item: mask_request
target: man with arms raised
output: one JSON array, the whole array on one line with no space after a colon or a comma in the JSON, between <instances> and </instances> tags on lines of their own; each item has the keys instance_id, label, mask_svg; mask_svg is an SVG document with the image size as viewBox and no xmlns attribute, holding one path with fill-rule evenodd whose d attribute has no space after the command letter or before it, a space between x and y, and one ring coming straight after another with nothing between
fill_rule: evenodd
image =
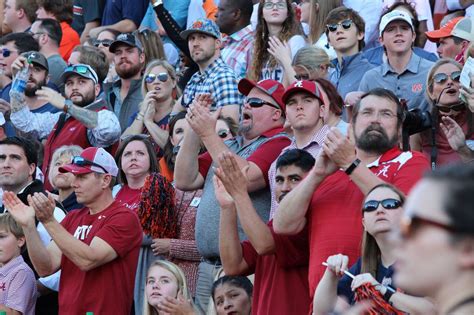
<instances>
[{"instance_id":1,"label":"man with arms raised","mask_svg":"<svg viewBox=\"0 0 474 315\"><path fill-rule=\"evenodd\" d=\"M186 118L192 129L186 131L177 156L174 177L177 188L185 191L203 188L203 193L198 208L196 220L196 239L198 251L204 258L199 267L196 295L198 304L203 310L207 308L211 287L216 270L221 267L218 239L218 232L220 208L215 198L214 190L212 182L214 175L213 163L217 163L219 154L232 151L240 168L247 167L247 176L249 180L247 187L258 214L264 221L268 221L270 205L270 193L268 188L268 171L272 162L289 143L287 136L283 133L284 113L284 103L280 100L285 88L278 82L273 80L264 80L257 83L244 79L239 82L239 91L248 96L243 109L240 129L241 135L224 143L215 132L216 119L220 110L211 113L209 108L211 101L209 96L199 96L193 103L188 111ZM208 152L198 157L200 141L203 142ZM239 238L244 239L246 234L239 226Z\"/></svg>"},{"instance_id":2,"label":"man with arms raised","mask_svg":"<svg viewBox=\"0 0 474 315\"><path fill-rule=\"evenodd\" d=\"M83 151L81 155L73 159L72 163L60 168L60 172L71 172L75 177L73 185L77 198L85 207L72 212L59 224L53 216L54 202L52 195L37 193L27 199L30 206L26 205L11 192L4 192L4 203L17 222L22 225L31 259L36 270L41 275L48 275L60 269L62 270L59 291L59 311L63 314L84 314L91 311L97 314L118 314L129 315L132 304L135 273L142 236L142 231L137 216L121 204L113 200L111 188L119 171L113 157L102 148L91 147ZM41 241L35 226L35 216L43 223L53 240L46 248Z\"/></svg>"},{"instance_id":3,"label":"man with arms raised","mask_svg":"<svg viewBox=\"0 0 474 315\"><path fill-rule=\"evenodd\" d=\"M219 159L220 168L216 171L215 186L216 196L221 208L219 243L224 270L227 275L246 275L255 273L254 288L252 302L252 311L256 314L308 314L310 304L307 278L308 274L308 241L306 228L294 236L277 235L273 232L272 221L267 224L258 216L253 205L246 188L246 179L233 157L227 153L223 153ZM279 201L301 182L314 165L315 159L308 152L297 149L291 149L282 154L276 162L275 189L274 193ZM237 218L241 224L249 240L240 243L237 231Z\"/></svg>"},{"instance_id":4,"label":"man with arms raised","mask_svg":"<svg viewBox=\"0 0 474 315\"><path fill-rule=\"evenodd\" d=\"M362 230L360 206L364 195L374 186L384 181L393 184L407 194L428 166L427 158L417 152L403 152L399 150L398 145L401 135L403 109L397 97L390 91L383 89L375 89L364 95L353 111L352 125L355 141L355 145L335 128L331 129L323 145L323 151L317 159L315 166L305 179L281 201L274 218L274 229L276 233L293 234L300 232L308 224L310 249L309 272L309 285L312 296L326 268L322 264L328 256L341 252L347 253L352 264L359 256L359 249Z\"/></svg>"}]
</instances>

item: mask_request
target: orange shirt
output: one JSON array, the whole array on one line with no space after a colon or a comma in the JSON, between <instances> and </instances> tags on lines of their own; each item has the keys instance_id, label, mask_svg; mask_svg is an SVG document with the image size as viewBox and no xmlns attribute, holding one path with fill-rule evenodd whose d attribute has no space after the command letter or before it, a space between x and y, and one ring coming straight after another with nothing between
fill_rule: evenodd
<instances>
[{"instance_id":1,"label":"orange shirt","mask_svg":"<svg viewBox=\"0 0 474 315\"><path fill-rule=\"evenodd\" d=\"M159 160L160 174L166 178L169 182L173 182L174 178L174 173L168 167L164 158L164 157Z\"/></svg>"},{"instance_id":2,"label":"orange shirt","mask_svg":"<svg viewBox=\"0 0 474 315\"><path fill-rule=\"evenodd\" d=\"M216 5L214 1L212 0L205 0L203 3L203 8L206 13L206 18L210 19L214 21L215 21L215 16L218 10Z\"/></svg>"},{"instance_id":3,"label":"orange shirt","mask_svg":"<svg viewBox=\"0 0 474 315\"><path fill-rule=\"evenodd\" d=\"M59 49L60 54L65 61L68 62L68 60L75 46L80 45L80 38L77 32L66 22L61 22L60 25L61 25L62 33L62 38Z\"/></svg>"}]
</instances>

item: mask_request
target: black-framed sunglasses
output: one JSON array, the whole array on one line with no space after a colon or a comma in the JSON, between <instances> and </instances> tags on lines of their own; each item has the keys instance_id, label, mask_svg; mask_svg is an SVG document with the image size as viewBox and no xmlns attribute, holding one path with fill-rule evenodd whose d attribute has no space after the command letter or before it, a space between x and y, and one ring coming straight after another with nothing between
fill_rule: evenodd
<instances>
[{"instance_id":1,"label":"black-framed sunglasses","mask_svg":"<svg viewBox=\"0 0 474 315\"><path fill-rule=\"evenodd\" d=\"M383 208L389 210L396 209L400 208L402 204L400 200L395 199L391 198L386 198L388 199L378 200L370 200L364 203L362 210L364 212L372 212L378 209L379 205L381 204Z\"/></svg>"},{"instance_id":2,"label":"black-framed sunglasses","mask_svg":"<svg viewBox=\"0 0 474 315\"><path fill-rule=\"evenodd\" d=\"M3 48L1 51L3 57L6 58L10 56L11 54L11 53L15 52L17 53L19 52L15 50L11 50L7 48Z\"/></svg>"},{"instance_id":3,"label":"black-framed sunglasses","mask_svg":"<svg viewBox=\"0 0 474 315\"><path fill-rule=\"evenodd\" d=\"M169 77L168 73L164 72L157 74L149 73L145 78L145 82L149 84L153 83L153 82L157 79L162 82L166 82L169 78Z\"/></svg>"},{"instance_id":4,"label":"black-framed sunglasses","mask_svg":"<svg viewBox=\"0 0 474 315\"><path fill-rule=\"evenodd\" d=\"M400 230L401 236L405 239L412 237L421 226L426 225L436 227L452 233L463 233L463 232L450 225L432 220L427 218L423 218L414 214L413 216L409 217L403 217L400 223ZM472 235L472 230L471 233Z\"/></svg>"},{"instance_id":5,"label":"black-framed sunglasses","mask_svg":"<svg viewBox=\"0 0 474 315\"><path fill-rule=\"evenodd\" d=\"M348 19L346 19L339 23L337 23L327 24L326 26L329 32L335 32L340 24L344 30L347 30L352 26L353 22L352 20Z\"/></svg>"},{"instance_id":6,"label":"black-framed sunglasses","mask_svg":"<svg viewBox=\"0 0 474 315\"><path fill-rule=\"evenodd\" d=\"M105 174L108 174L108 171L102 166L98 164L86 159L81 156L74 156L72 160L72 164L80 166L94 166L99 168L103 170Z\"/></svg>"},{"instance_id":7,"label":"black-framed sunglasses","mask_svg":"<svg viewBox=\"0 0 474 315\"><path fill-rule=\"evenodd\" d=\"M263 100L258 98L247 98L246 101L247 105L248 103L250 107L255 108L259 108L265 105L267 105L278 109L282 109L279 106Z\"/></svg>"},{"instance_id":8,"label":"black-framed sunglasses","mask_svg":"<svg viewBox=\"0 0 474 315\"><path fill-rule=\"evenodd\" d=\"M230 133L230 131L225 129L219 129L217 133L220 138L225 139Z\"/></svg>"},{"instance_id":9,"label":"black-framed sunglasses","mask_svg":"<svg viewBox=\"0 0 474 315\"><path fill-rule=\"evenodd\" d=\"M454 71L449 75L445 73L438 73L433 76L433 81L438 84L442 84L446 82L449 76L453 82L458 82L460 81L461 71Z\"/></svg>"},{"instance_id":10,"label":"black-framed sunglasses","mask_svg":"<svg viewBox=\"0 0 474 315\"><path fill-rule=\"evenodd\" d=\"M99 47L101 44L105 47L110 47L111 43L112 45L113 40L107 39L103 39L105 40L95 40L93 43L93 44L95 47Z\"/></svg>"},{"instance_id":11,"label":"black-framed sunglasses","mask_svg":"<svg viewBox=\"0 0 474 315\"><path fill-rule=\"evenodd\" d=\"M460 111L466 108L466 106L464 103L460 103L455 105L450 106L446 106L438 105L436 106L438 110L438 111L442 112L447 113L451 111Z\"/></svg>"},{"instance_id":12,"label":"black-framed sunglasses","mask_svg":"<svg viewBox=\"0 0 474 315\"><path fill-rule=\"evenodd\" d=\"M297 74L294 76L297 81L301 81L305 80L306 81L310 79L310 75L308 74L306 74L300 75Z\"/></svg>"}]
</instances>

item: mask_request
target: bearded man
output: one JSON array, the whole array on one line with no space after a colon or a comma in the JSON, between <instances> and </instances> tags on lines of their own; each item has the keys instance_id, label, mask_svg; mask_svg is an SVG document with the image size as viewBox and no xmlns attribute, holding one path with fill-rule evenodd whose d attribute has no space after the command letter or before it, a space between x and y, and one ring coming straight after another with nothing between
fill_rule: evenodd
<instances>
[{"instance_id":1,"label":"bearded man","mask_svg":"<svg viewBox=\"0 0 474 315\"><path fill-rule=\"evenodd\" d=\"M106 102L98 97L100 90L97 74L89 65L77 64L66 68L61 77L65 87L65 97L46 86L36 92L38 99L48 102L63 112L53 113L34 113L24 104L16 104L12 101L12 109L11 120L15 127L24 132L36 132L40 138L48 138L44 147L44 157L42 171L45 176L44 188L50 191L52 187L49 182L48 177L52 155L56 149L64 145L78 145L84 149L91 146L100 147L109 147L118 142L121 132L119 122L114 113L108 109Z\"/></svg>"},{"instance_id":2,"label":"bearded man","mask_svg":"<svg viewBox=\"0 0 474 315\"><path fill-rule=\"evenodd\" d=\"M362 95L360 102L354 107L352 122L355 145L335 127L330 130L323 146L323 151L318 158L314 167L303 181L282 199L275 214L273 227L277 234L297 234L308 224L310 246L309 251L310 256L308 276L310 291L313 294L325 270L322 264L328 257L337 253L343 253L349 257L349 265L355 263L360 254L359 248L363 228L361 206L364 196L375 186L385 183L393 185L407 194L429 166L428 160L421 153L408 151L403 152L398 148L404 112L401 104L393 92L385 89L377 88Z\"/></svg>"},{"instance_id":3,"label":"bearded man","mask_svg":"<svg viewBox=\"0 0 474 315\"><path fill-rule=\"evenodd\" d=\"M124 33L117 36L116 40L109 46L109 51L114 54L114 62L116 72L120 79L104 86L106 97L108 103L119 120L122 132L128 127L130 117L138 111L138 106L143 100L143 96L141 92L141 82L142 70L145 64L145 56L142 44L134 34L130 33Z\"/></svg>"}]
</instances>

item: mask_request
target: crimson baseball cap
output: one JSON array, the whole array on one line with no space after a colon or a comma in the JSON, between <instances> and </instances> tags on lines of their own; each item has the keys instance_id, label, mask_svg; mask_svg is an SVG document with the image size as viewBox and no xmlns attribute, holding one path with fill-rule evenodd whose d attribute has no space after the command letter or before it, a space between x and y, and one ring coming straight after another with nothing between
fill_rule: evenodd
<instances>
[{"instance_id":1,"label":"crimson baseball cap","mask_svg":"<svg viewBox=\"0 0 474 315\"><path fill-rule=\"evenodd\" d=\"M256 82L252 81L248 79L244 78L245 79L240 80L238 84L238 89L243 95L247 96L254 87L260 90L271 97L277 104L284 113L286 108L285 104L282 99L285 90L283 85L277 81L269 79L263 80Z\"/></svg>"},{"instance_id":2,"label":"crimson baseball cap","mask_svg":"<svg viewBox=\"0 0 474 315\"><path fill-rule=\"evenodd\" d=\"M453 36L454 36L453 31L456 25L463 17L456 17L447 22L447 23L438 29L436 30L425 32L425 33L429 40L433 42L437 42L442 38Z\"/></svg>"},{"instance_id":3,"label":"crimson baseball cap","mask_svg":"<svg viewBox=\"0 0 474 315\"><path fill-rule=\"evenodd\" d=\"M323 104L324 103L322 94L320 88L317 84L317 83L313 81L304 80L302 81L296 81L287 88L282 97L283 102L286 104L288 100L294 93L299 92L305 92L310 94L320 100L321 104Z\"/></svg>"},{"instance_id":4,"label":"crimson baseball cap","mask_svg":"<svg viewBox=\"0 0 474 315\"><path fill-rule=\"evenodd\" d=\"M117 176L118 172L118 168L116 164L115 160L112 155L102 148L94 147L89 147L82 152L80 156L75 156L70 164L65 165L59 168L59 172L64 173L73 173L74 175L85 174L89 173L94 172L102 174L110 174L115 177Z\"/></svg>"}]
</instances>

